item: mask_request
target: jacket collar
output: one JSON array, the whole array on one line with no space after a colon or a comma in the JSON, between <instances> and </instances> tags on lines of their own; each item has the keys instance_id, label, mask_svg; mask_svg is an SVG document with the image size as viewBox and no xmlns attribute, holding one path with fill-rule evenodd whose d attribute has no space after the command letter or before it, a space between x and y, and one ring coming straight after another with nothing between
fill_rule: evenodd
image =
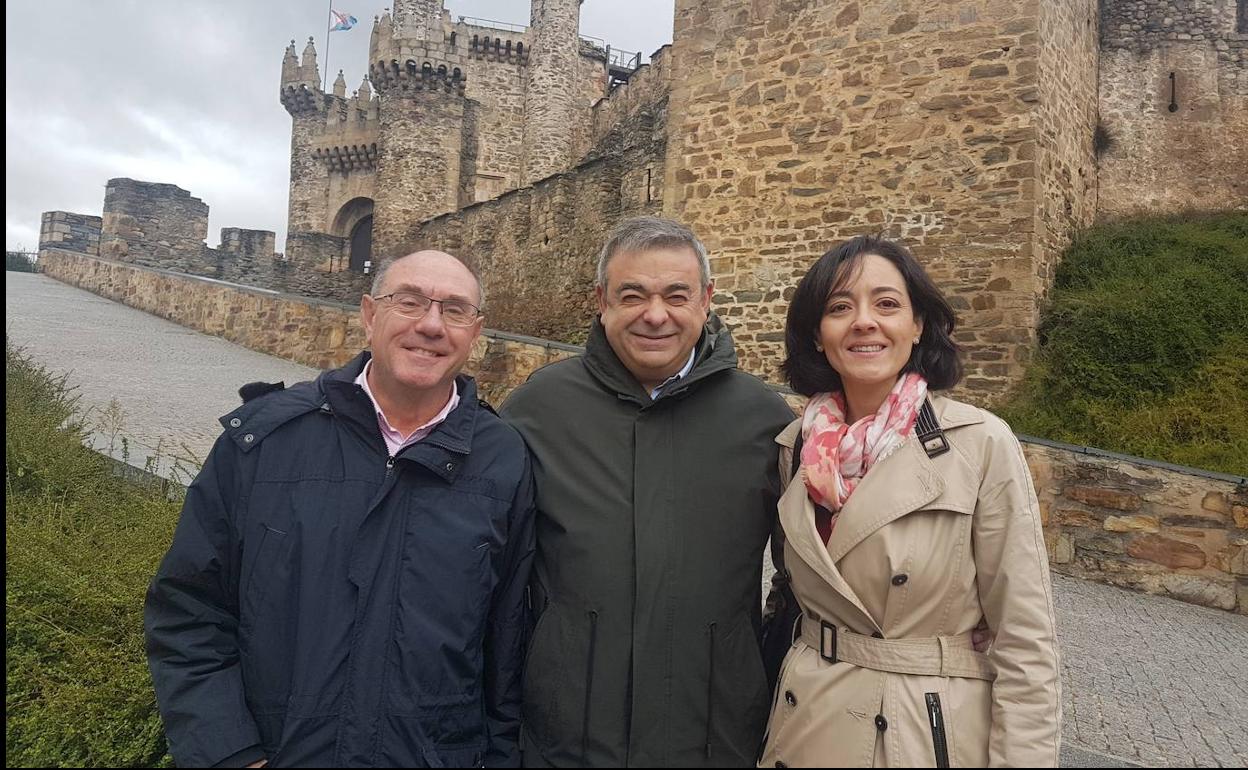
<instances>
[{"instance_id":1,"label":"jacket collar","mask_svg":"<svg viewBox=\"0 0 1248 770\"><path fill-rule=\"evenodd\" d=\"M582 360L588 371L600 384L623 399L634 401L644 407L654 403L647 392L620 360L607 339L600 318L596 317L592 323ZM695 347L693 368L687 375L668 387L660 394L659 401L682 394L695 384L722 371L737 368L737 359L731 333L718 316L711 312Z\"/></svg>"},{"instance_id":2,"label":"jacket collar","mask_svg":"<svg viewBox=\"0 0 1248 770\"><path fill-rule=\"evenodd\" d=\"M452 480L462 465L463 458L471 452L476 421L482 409L473 378L461 374L455 378L461 399L458 406L424 439L401 450L397 457L418 462L445 479ZM322 374L318 381L326 407L371 443L384 447L372 402L355 381L371 356L370 351L364 351L344 367Z\"/></svg>"},{"instance_id":3,"label":"jacket collar","mask_svg":"<svg viewBox=\"0 0 1248 770\"><path fill-rule=\"evenodd\" d=\"M780 517L788 542L795 552L831 586L859 609L865 618L882 630L838 570L837 563L853 548L882 527L936 500L945 489L944 480L915 436L911 435L889 456L863 478L839 514L829 542L825 546L817 532L813 504L805 490L804 471L792 480L780 502ZM942 428L948 431L984 421L980 409L940 396L930 396L933 406ZM791 451L801 430L801 418L790 423L775 440Z\"/></svg>"}]
</instances>

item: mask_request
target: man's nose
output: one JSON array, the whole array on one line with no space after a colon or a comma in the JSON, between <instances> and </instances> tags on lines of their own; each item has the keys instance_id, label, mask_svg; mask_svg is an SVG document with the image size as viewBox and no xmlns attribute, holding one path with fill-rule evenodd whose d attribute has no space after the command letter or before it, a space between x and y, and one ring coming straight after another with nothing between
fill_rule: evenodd
<instances>
[{"instance_id":1,"label":"man's nose","mask_svg":"<svg viewBox=\"0 0 1248 770\"><path fill-rule=\"evenodd\" d=\"M446 326L442 313L441 303L433 302L424 316L416 322L416 328L422 332L430 336L440 336L445 333Z\"/></svg>"},{"instance_id":2,"label":"man's nose","mask_svg":"<svg viewBox=\"0 0 1248 770\"><path fill-rule=\"evenodd\" d=\"M668 309L666 304L661 297L656 296L650 298L643 314L643 318L646 323L655 326L659 326L666 322L668 315Z\"/></svg>"}]
</instances>

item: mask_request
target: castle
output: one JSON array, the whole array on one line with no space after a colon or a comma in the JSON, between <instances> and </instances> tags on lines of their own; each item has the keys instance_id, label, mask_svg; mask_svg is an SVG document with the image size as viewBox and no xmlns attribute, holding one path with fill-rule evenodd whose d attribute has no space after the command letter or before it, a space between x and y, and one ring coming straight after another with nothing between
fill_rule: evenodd
<instances>
[{"instance_id":1,"label":"castle","mask_svg":"<svg viewBox=\"0 0 1248 770\"><path fill-rule=\"evenodd\" d=\"M341 75L326 94L311 40L299 57L293 42L281 61L280 100L292 118L289 218L285 254L275 255L272 232L224 228L218 248L207 248L207 205L176 187L120 179L109 182L102 219L56 211L45 214L41 248L61 248L328 299L355 301L368 284L367 263L420 248L440 248L465 257L484 275L489 326L544 338L577 341L592 311L593 258L606 232L623 217L656 212L683 221L702 237L712 255L716 310L733 326L743 367L774 380L783 354L783 313L795 282L828 246L860 232L882 232L907 242L945 289L960 317L959 341L967 348L967 395L989 400L1017 380L1034 344L1038 316L1061 252L1079 230L1099 218L1184 209L1248 208L1248 0L676 0L673 41L643 62L578 37L579 0L532 0L530 26L522 30L450 17L439 0L395 0L393 12L374 21L367 79L350 97Z\"/></svg>"}]
</instances>

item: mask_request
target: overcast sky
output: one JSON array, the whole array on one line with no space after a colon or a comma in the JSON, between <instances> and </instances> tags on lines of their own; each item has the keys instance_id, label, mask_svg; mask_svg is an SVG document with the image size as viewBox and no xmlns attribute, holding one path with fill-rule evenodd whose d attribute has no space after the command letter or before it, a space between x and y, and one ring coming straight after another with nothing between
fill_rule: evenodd
<instances>
[{"instance_id":1,"label":"overcast sky","mask_svg":"<svg viewBox=\"0 0 1248 770\"><path fill-rule=\"evenodd\" d=\"M291 38L301 54L308 37L314 35L322 74L326 71L325 33L329 6L322 0L174 0L6 0L6 249L37 249L40 212L53 209L100 216L107 179L123 176L178 185L210 205L208 245L217 246L221 226L275 230L280 245L285 237L290 119L278 100L281 58ZM581 9L581 33L606 40L616 49L649 53L671 40L673 0L585 0ZM373 17L389 6L388 0L334 0L334 9L358 17L357 28L330 34L329 81L342 68L351 93L363 79ZM526 0L445 0L450 13L527 25L530 9Z\"/></svg>"}]
</instances>

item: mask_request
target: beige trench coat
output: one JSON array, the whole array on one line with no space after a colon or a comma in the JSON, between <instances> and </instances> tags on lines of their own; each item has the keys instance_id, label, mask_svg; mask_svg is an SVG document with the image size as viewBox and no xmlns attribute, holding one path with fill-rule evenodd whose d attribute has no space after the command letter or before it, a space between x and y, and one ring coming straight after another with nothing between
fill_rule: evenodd
<instances>
[{"instance_id":1,"label":"beige trench coat","mask_svg":"<svg viewBox=\"0 0 1248 770\"><path fill-rule=\"evenodd\" d=\"M786 566L803 615L799 635L784 662L759 767L900 767L965 766L1057 767L1061 727L1059 667L1051 586L1036 497L1019 444L1004 421L973 406L936 396L931 401L951 449L931 459L914 435L866 474L840 513L826 548L816 532L813 507L801 481L790 482L779 504ZM780 433L782 477L787 479L800 419ZM985 654L971 650L970 633L983 616L996 639Z\"/></svg>"}]
</instances>

